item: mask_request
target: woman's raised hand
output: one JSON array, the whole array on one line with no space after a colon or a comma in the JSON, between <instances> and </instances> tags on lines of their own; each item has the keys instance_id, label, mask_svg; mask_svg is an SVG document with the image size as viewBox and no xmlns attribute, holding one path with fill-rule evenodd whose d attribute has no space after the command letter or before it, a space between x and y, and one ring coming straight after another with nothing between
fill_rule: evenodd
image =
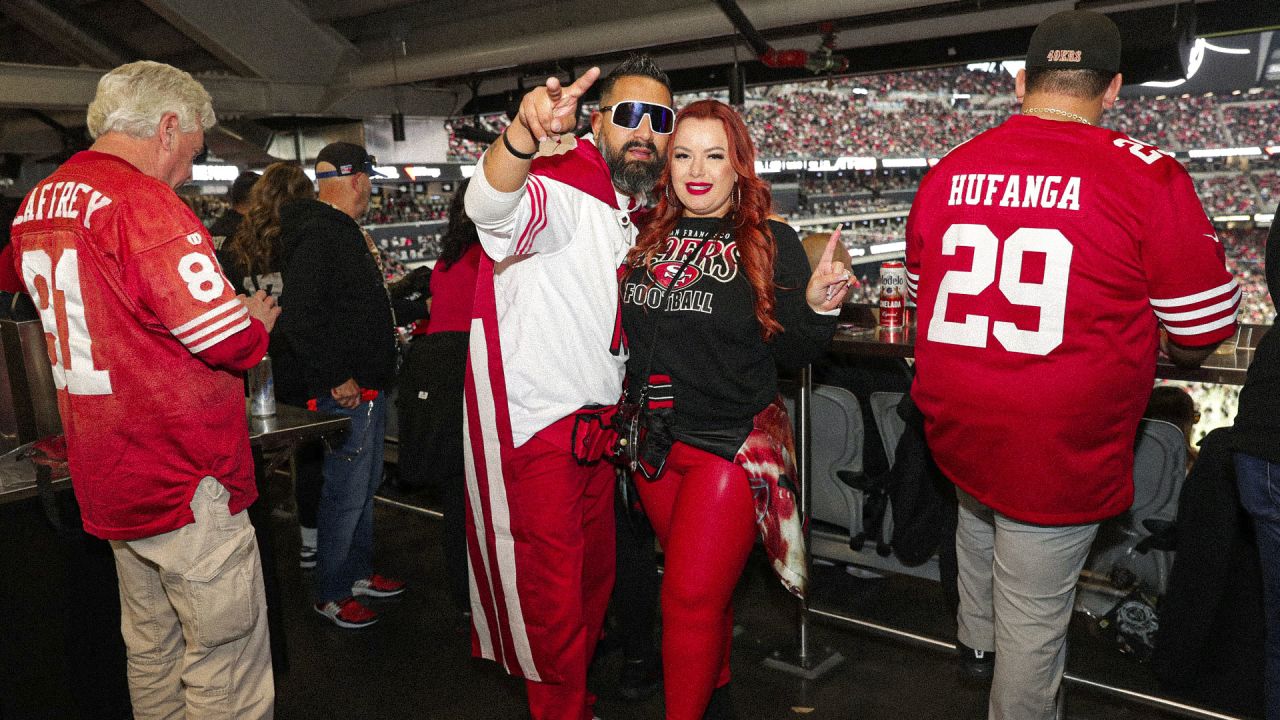
<instances>
[{"instance_id":1,"label":"woman's raised hand","mask_svg":"<svg viewBox=\"0 0 1280 720\"><path fill-rule=\"evenodd\" d=\"M851 277L850 271L842 262L833 260L835 251L840 241L841 230L838 226L831 235L818 264L812 274L806 289L806 299L810 307L816 312L827 312L840 307L848 293Z\"/></svg>"}]
</instances>

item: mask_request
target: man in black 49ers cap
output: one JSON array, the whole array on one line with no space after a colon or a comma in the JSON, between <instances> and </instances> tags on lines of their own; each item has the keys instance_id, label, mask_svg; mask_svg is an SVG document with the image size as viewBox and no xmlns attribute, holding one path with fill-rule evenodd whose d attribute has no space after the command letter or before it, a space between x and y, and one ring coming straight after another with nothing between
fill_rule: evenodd
<instances>
[{"instance_id":1,"label":"man in black 49ers cap","mask_svg":"<svg viewBox=\"0 0 1280 720\"><path fill-rule=\"evenodd\" d=\"M1184 167L1157 148L1097 125L1120 91L1120 35L1109 18L1076 10L1051 16L1036 29L1016 85L1023 112L953 150L923 179L907 224L907 284L918 305L917 375L911 395L925 416L926 438L940 468L958 488L959 641L966 667L973 675L991 677L990 718L1028 720L1054 718L1077 579L1101 520L1127 511L1133 500L1133 448L1136 431L1152 387L1158 347L1179 365L1196 366L1234 330L1240 291Z\"/></svg>"}]
</instances>

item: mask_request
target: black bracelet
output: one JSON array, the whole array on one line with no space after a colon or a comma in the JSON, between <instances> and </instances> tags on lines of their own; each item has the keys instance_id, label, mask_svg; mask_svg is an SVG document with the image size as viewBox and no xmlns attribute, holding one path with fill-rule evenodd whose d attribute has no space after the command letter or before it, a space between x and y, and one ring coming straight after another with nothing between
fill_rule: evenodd
<instances>
[{"instance_id":1,"label":"black bracelet","mask_svg":"<svg viewBox=\"0 0 1280 720\"><path fill-rule=\"evenodd\" d=\"M518 151L512 144L509 139L505 129L501 135L505 147L510 154L519 159L528 161L533 159L539 150L535 147L533 151L527 153Z\"/></svg>"}]
</instances>

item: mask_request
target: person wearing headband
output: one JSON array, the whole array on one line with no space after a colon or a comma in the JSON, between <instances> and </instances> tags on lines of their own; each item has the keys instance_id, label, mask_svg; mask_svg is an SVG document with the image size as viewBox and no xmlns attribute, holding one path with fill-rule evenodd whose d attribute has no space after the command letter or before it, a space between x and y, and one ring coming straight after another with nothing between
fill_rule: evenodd
<instances>
[{"instance_id":1,"label":"person wearing headband","mask_svg":"<svg viewBox=\"0 0 1280 720\"><path fill-rule=\"evenodd\" d=\"M335 141L319 151L314 168L319 187L317 199L302 198L281 206L279 225L284 292L279 302L291 310L273 338L277 395L284 402L350 418L350 427L338 444L326 447L322 463L323 480L316 512L315 597L314 611L339 627L357 630L378 621L378 613L364 604L362 598L389 598L403 593L406 584L373 571L373 497L381 482L388 393L395 380L397 359L396 318L375 247L359 223L368 208L376 162L361 145ZM303 545L311 539L304 529Z\"/></svg>"}]
</instances>

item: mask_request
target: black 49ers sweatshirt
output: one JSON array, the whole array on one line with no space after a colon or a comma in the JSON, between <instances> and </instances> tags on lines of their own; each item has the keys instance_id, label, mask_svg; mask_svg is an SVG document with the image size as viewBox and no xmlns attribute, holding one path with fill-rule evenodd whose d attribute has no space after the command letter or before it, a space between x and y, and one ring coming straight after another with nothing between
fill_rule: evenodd
<instances>
[{"instance_id":1,"label":"black 49ers sweatshirt","mask_svg":"<svg viewBox=\"0 0 1280 720\"><path fill-rule=\"evenodd\" d=\"M830 342L837 318L816 313L807 304L804 291L812 271L796 232L784 223L768 221L777 250L774 264L775 315L784 330L767 343L762 340L754 309L754 293L739 265L736 240L720 232L724 221L718 218L687 218L680 221L664 249L649 267L631 269L621 284L622 320L629 347L628 388L638 388L653 349L652 375L671 378L654 385L648 396L657 403L668 399L674 402L673 428L678 438L682 431L749 429L753 418L777 396L777 369L799 367L821 356ZM663 300L665 286L687 256L705 237L715 235Z\"/></svg>"}]
</instances>

